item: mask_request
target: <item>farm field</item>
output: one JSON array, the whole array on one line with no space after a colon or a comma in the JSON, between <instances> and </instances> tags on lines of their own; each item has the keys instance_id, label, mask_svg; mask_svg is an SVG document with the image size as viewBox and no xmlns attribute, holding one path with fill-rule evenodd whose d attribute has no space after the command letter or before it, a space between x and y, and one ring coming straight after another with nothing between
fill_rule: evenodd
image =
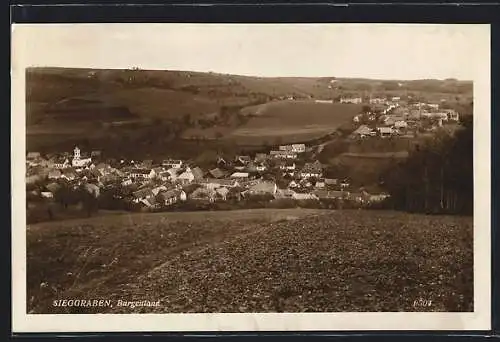
<instances>
[{"instance_id":1,"label":"farm field","mask_svg":"<svg viewBox=\"0 0 500 342\"><path fill-rule=\"evenodd\" d=\"M348 104L332 103L317 103L313 101L289 101L276 101L256 106L246 107L241 110L242 114L246 115L251 117L249 121L242 126L235 129L227 138L248 143L254 140L261 144L264 139L271 143L278 139L282 142L296 142L305 141L321 137L336 130L339 126L348 122L356 115L360 113L361 106Z\"/></svg>"},{"instance_id":2,"label":"farm field","mask_svg":"<svg viewBox=\"0 0 500 342\"><path fill-rule=\"evenodd\" d=\"M27 311L33 313L82 313L252 312L401 311L473 311L473 275L472 239L473 231L472 217L428 216L386 211L345 210L341 211L297 209L258 209L220 212L159 213L155 214L125 214L28 225L27 230ZM120 308L116 306L99 308L53 307L51 301L65 298L162 301L159 307ZM413 302L421 298L432 301L432 308L414 308Z\"/></svg>"}]
</instances>

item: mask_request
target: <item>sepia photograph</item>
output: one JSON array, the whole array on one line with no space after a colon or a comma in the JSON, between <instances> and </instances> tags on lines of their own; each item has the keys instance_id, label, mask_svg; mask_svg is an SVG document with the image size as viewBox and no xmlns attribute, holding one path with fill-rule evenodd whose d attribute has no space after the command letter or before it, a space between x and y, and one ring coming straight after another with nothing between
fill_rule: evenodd
<instances>
[{"instance_id":1,"label":"sepia photograph","mask_svg":"<svg viewBox=\"0 0 500 342\"><path fill-rule=\"evenodd\" d=\"M13 26L12 71L13 92L12 135L14 324L24 330L95 330L94 322L102 328L124 330L146 323L148 330L266 330L417 329L487 329L490 323L490 150L489 25L462 24L26 24Z\"/></svg>"}]
</instances>

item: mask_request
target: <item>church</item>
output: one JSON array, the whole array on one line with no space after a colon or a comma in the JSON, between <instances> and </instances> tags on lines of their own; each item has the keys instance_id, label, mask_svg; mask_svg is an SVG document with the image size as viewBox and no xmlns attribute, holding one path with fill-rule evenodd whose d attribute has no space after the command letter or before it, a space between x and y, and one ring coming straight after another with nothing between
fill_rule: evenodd
<instances>
[{"instance_id":1,"label":"church","mask_svg":"<svg viewBox=\"0 0 500 342\"><path fill-rule=\"evenodd\" d=\"M83 157L82 158L80 149L79 149L77 145L74 149L74 153L72 161L72 166L75 167L83 167L87 166L92 163L92 158L90 157Z\"/></svg>"}]
</instances>

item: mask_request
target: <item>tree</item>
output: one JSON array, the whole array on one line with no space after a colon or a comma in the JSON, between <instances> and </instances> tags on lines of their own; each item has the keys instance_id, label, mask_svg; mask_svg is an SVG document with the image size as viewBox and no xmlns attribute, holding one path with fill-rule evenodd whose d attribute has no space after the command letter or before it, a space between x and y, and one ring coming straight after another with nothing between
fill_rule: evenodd
<instances>
[{"instance_id":1,"label":"tree","mask_svg":"<svg viewBox=\"0 0 500 342\"><path fill-rule=\"evenodd\" d=\"M415 149L406 161L389 170L384 179L392 198L395 208L410 211L429 213L444 213L471 214L473 206L473 149L472 120L466 120L463 124L463 128L453 136L442 133L437 134L422 146Z\"/></svg>"},{"instance_id":2,"label":"tree","mask_svg":"<svg viewBox=\"0 0 500 342\"><path fill-rule=\"evenodd\" d=\"M89 217L95 212L98 210L98 203L97 196L93 193L92 193L87 189L83 187L85 186L81 186L78 190L78 194L81 199L81 201L86 212L87 212L87 216Z\"/></svg>"},{"instance_id":3,"label":"tree","mask_svg":"<svg viewBox=\"0 0 500 342\"><path fill-rule=\"evenodd\" d=\"M371 110L371 106L367 105L363 105L362 108L362 113L365 114L371 112L372 108Z\"/></svg>"}]
</instances>

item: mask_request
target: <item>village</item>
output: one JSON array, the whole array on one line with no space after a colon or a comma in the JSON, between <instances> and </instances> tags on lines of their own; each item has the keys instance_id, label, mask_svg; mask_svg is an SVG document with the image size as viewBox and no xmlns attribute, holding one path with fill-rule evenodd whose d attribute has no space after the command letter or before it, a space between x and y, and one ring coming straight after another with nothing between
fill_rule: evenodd
<instances>
[{"instance_id":1,"label":"village","mask_svg":"<svg viewBox=\"0 0 500 342\"><path fill-rule=\"evenodd\" d=\"M398 136L406 138L414 138L418 135L426 135L432 134L436 131L445 126L454 128L459 121L459 114L453 109L444 108L438 103L428 103L417 101L402 100L401 97L392 97L389 99L376 97L369 99L370 109L354 117L353 122L359 127L352 133L351 137L355 139L362 139L372 137L377 137L386 138L394 136ZM363 99L358 97L356 98L341 98L340 102L345 103L359 104L363 103Z\"/></svg>"},{"instance_id":2,"label":"village","mask_svg":"<svg viewBox=\"0 0 500 342\"><path fill-rule=\"evenodd\" d=\"M389 195L382 191L369 193L365 188L351 185L348 179L341 179L325 173L326 165L322 165L315 157L316 146L307 146L303 144L278 145L265 153L256 153L252 155L237 155L232 158L219 156L213 163L213 167L205 169L191 160L132 160L104 158L102 151L82 152L78 146L74 147L74 152L42 156L39 152L27 152L27 174L26 178L28 206L41 201L50 202L57 201L60 189L83 189L101 202L104 208L115 208L137 211L155 211L181 207L187 210L218 203L237 203L258 202L264 205L271 203L292 206L322 206L328 208L338 208L342 206L364 207L383 202ZM382 139L395 136L411 138L420 133L432 132L446 124L459 122L458 114L452 110L440 110L438 105L419 103L409 105L396 97L389 99L370 99L370 110L353 117L354 129L350 137L356 139ZM341 98L343 103L360 103L360 98Z\"/></svg>"},{"instance_id":3,"label":"village","mask_svg":"<svg viewBox=\"0 0 500 342\"><path fill-rule=\"evenodd\" d=\"M112 190L116 201L128 202L130 208L142 210L156 210L173 206L182 202L209 203L242 200L260 196L269 201L276 199L307 200L317 201L331 199L353 200L359 203L383 199L385 194L371 195L365 192L353 192L348 183L343 180L323 177L323 165L318 161L308 161L303 158L307 150L304 144L283 145L267 154L259 153L252 157L247 155L236 156L233 160L226 160L220 156L216 161L217 167L206 171L189 161L179 160L164 160L158 163L151 160L136 161L130 160L101 160L99 151L94 151L89 155L83 155L78 147L74 148L73 156L64 155L51 158L44 158L38 153L28 153L27 164L27 198L39 197L47 201L53 201L61 187L68 186L74 190L83 187L97 198Z\"/></svg>"}]
</instances>

